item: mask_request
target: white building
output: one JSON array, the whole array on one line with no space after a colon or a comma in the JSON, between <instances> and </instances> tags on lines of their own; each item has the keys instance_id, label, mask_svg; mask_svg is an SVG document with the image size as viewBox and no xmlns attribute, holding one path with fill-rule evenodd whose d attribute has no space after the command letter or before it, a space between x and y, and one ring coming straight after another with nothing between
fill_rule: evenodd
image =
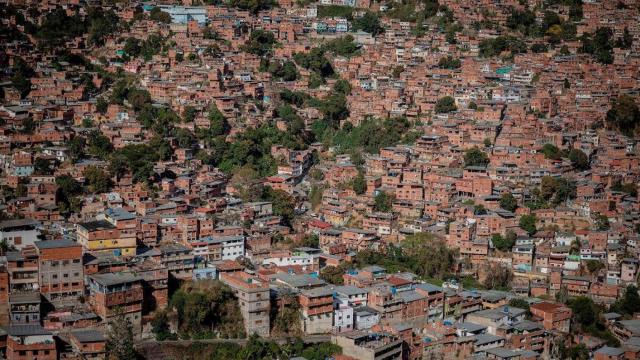
<instances>
[{"instance_id":1,"label":"white building","mask_svg":"<svg viewBox=\"0 0 640 360\"><path fill-rule=\"evenodd\" d=\"M337 286L333 288L334 292L334 303L336 307L343 305L347 305L352 307L367 306L368 294L366 290L352 286Z\"/></svg>"},{"instance_id":2,"label":"white building","mask_svg":"<svg viewBox=\"0 0 640 360\"><path fill-rule=\"evenodd\" d=\"M373 309L366 307L360 307L354 309L354 314L355 320L354 324L355 330L363 330L368 329L379 323L380 319L379 313Z\"/></svg>"},{"instance_id":3,"label":"white building","mask_svg":"<svg viewBox=\"0 0 640 360\"><path fill-rule=\"evenodd\" d=\"M211 236L209 237L205 237L191 243L194 256L208 259L209 260L234 260L241 256L245 256L245 236Z\"/></svg>"},{"instance_id":4,"label":"white building","mask_svg":"<svg viewBox=\"0 0 640 360\"><path fill-rule=\"evenodd\" d=\"M334 321L333 332L344 332L353 330L354 320L354 312L353 308L347 305L340 305L334 312Z\"/></svg>"},{"instance_id":5,"label":"white building","mask_svg":"<svg viewBox=\"0 0 640 360\"><path fill-rule=\"evenodd\" d=\"M31 219L21 219L17 220L11 220L0 222L0 241L4 241L7 245L12 246L19 250L26 246L33 245L38 239L40 232L38 228L40 224L38 221Z\"/></svg>"}]
</instances>

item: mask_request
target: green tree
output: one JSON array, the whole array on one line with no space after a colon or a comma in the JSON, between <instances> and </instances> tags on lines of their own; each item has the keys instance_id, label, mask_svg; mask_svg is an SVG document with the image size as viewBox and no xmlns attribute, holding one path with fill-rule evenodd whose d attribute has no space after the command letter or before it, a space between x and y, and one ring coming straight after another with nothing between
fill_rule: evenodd
<instances>
[{"instance_id":1,"label":"green tree","mask_svg":"<svg viewBox=\"0 0 640 360\"><path fill-rule=\"evenodd\" d=\"M111 10L105 11L100 7L90 7L88 13L87 20L89 25L88 32L88 40L89 44L100 46L104 45L104 41L107 36L117 31L119 27L119 17Z\"/></svg>"},{"instance_id":2,"label":"green tree","mask_svg":"<svg viewBox=\"0 0 640 360\"><path fill-rule=\"evenodd\" d=\"M348 35L330 40L323 44L321 48L324 51L332 53L337 56L341 56L349 58L359 53L359 45L354 41L354 37L351 35Z\"/></svg>"},{"instance_id":3,"label":"green tree","mask_svg":"<svg viewBox=\"0 0 640 360\"><path fill-rule=\"evenodd\" d=\"M607 216L598 213L596 214L595 215L595 226L597 230L601 231L605 231L610 229L610 224Z\"/></svg>"},{"instance_id":4,"label":"green tree","mask_svg":"<svg viewBox=\"0 0 640 360\"><path fill-rule=\"evenodd\" d=\"M510 193L505 193L501 195L500 202L500 207L508 211L514 212L517 208L518 207L517 202L517 201L514 196Z\"/></svg>"},{"instance_id":5,"label":"green tree","mask_svg":"<svg viewBox=\"0 0 640 360\"><path fill-rule=\"evenodd\" d=\"M169 323L166 311L157 311L152 321L151 320L152 327L152 331L155 335L156 341L175 340L177 339L177 335L170 332Z\"/></svg>"},{"instance_id":6,"label":"green tree","mask_svg":"<svg viewBox=\"0 0 640 360\"><path fill-rule=\"evenodd\" d=\"M139 111L147 104L151 104L151 97L148 91L144 90L136 89L130 89L127 94L127 100L132 107L135 111Z\"/></svg>"},{"instance_id":7,"label":"green tree","mask_svg":"<svg viewBox=\"0 0 640 360\"><path fill-rule=\"evenodd\" d=\"M53 173L52 162L47 159L42 158L38 157L39 158L36 158L33 165L34 165L34 170L35 174L44 175L50 175Z\"/></svg>"},{"instance_id":8,"label":"green tree","mask_svg":"<svg viewBox=\"0 0 640 360\"><path fill-rule=\"evenodd\" d=\"M522 53L526 53L527 49L527 46L525 42L518 38L510 36L498 36L497 38L482 40L479 45L480 51L480 55L483 57L491 57L499 55L504 52L508 51L513 54Z\"/></svg>"},{"instance_id":9,"label":"green tree","mask_svg":"<svg viewBox=\"0 0 640 360\"><path fill-rule=\"evenodd\" d=\"M15 57L12 69L11 81L13 85L20 93L23 98L30 92L31 88L31 79L35 74L32 68L20 57Z\"/></svg>"},{"instance_id":10,"label":"green tree","mask_svg":"<svg viewBox=\"0 0 640 360\"><path fill-rule=\"evenodd\" d=\"M225 3L233 7L236 7L242 10L247 10L255 14L262 10L267 10L276 5L275 1L271 0L229 0Z\"/></svg>"},{"instance_id":11,"label":"green tree","mask_svg":"<svg viewBox=\"0 0 640 360\"><path fill-rule=\"evenodd\" d=\"M272 32L263 30L254 30L247 41L244 46L244 51L260 56L264 56L270 53L274 44L277 42Z\"/></svg>"},{"instance_id":12,"label":"green tree","mask_svg":"<svg viewBox=\"0 0 640 360\"><path fill-rule=\"evenodd\" d=\"M389 269L386 265L389 261L399 263L405 268L421 276L431 278L442 279L451 274L458 255L457 250L448 248L445 242L441 239L429 233L418 233L407 236L401 245L400 252L391 248L385 256L382 256L381 264Z\"/></svg>"},{"instance_id":13,"label":"green tree","mask_svg":"<svg viewBox=\"0 0 640 360\"><path fill-rule=\"evenodd\" d=\"M457 106L455 104L455 100L450 96L446 96L441 98L437 101L435 108L435 112L438 113L448 113L457 110Z\"/></svg>"},{"instance_id":14,"label":"green tree","mask_svg":"<svg viewBox=\"0 0 640 360\"><path fill-rule=\"evenodd\" d=\"M165 23L171 23L171 17L169 13L165 12L164 12L158 7L154 7L149 13L149 18L154 21Z\"/></svg>"},{"instance_id":15,"label":"green tree","mask_svg":"<svg viewBox=\"0 0 640 360\"><path fill-rule=\"evenodd\" d=\"M182 128L176 128L174 131L174 135L177 141L180 148L193 148L197 142L195 136L188 129Z\"/></svg>"},{"instance_id":16,"label":"green tree","mask_svg":"<svg viewBox=\"0 0 640 360\"><path fill-rule=\"evenodd\" d=\"M617 191L626 193L633 197L637 197L638 193L638 189L635 183L624 183L624 184L619 181L617 181L612 184L611 189L613 191Z\"/></svg>"},{"instance_id":17,"label":"green tree","mask_svg":"<svg viewBox=\"0 0 640 360\"><path fill-rule=\"evenodd\" d=\"M574 318L577 323L578 324L584 327L588 327L596 322L598 316L598 312L594 303L592 299L584 296L579 296L569 301L569 307L572 309Z\"/></svg>"},{"instance_id":18,"label":"green tree","mask_svg":"<svg viewBox=\"0 0 640 360\"><path fill-rule=\"evenodd\" d=\"M589 168L590 167L589 163L589 159L588 157L582 150L574 148L569 151L568 157L574 167L579 170L585 170Z\"/></svg>"},{"instance_id":19,"label":"green tree","mask_svg":"<svg viewBox=\"0 0 640 360\"><path fill-rule=\"evenodd\" d=\"M351 92L351 86L348 81L347 81L343 79L339 79L335 84L333 88L334 92L340 93L344 95L349 95Z\"/></svg>"},{"instance_id":20,"label":"green tree","mask_svg":"<svg viewBox=\"0 0 640 360\"><path fill-rule=\"evenodd\" d=\"M461 62L459 59L455 59L450 55L448 55L448 56L440 58L439 62L438 63L438 67L445 69L457 69L461 67Z\"/></svg>"},{"instance_id":21,"label":"green tree","mask_svg":"<svg viewBox=\"0 0 640 360\"><path fill-rule=\"evenodd\" d=\"M486 153L484 152L476 146L466 151L464 157L464 163L465 167L468 166L485 166L489 164L490 160Z\"/></svg>"},{"instance_id":22,"label":"green tree","mask_svg":"<svg viewBox=\"0 0 640 360\"><path fill-rule=\"evenodd\" d=\"M509 290L511 285L511 281L513 277L513 273L509 267L501 264L494 263L489 265L487 271L490 275L485 278L483 285L488 289L505 290Z\"/></svg>"},{"instance_id":23,"label":"green tree","mask_svg":"<svg viewBox=\"0 0 640 360\"><path fill-rule=\"evenodd\" d=\"M611 310L619 313L625 315L633 315L636 313L640 312L640 296L638 293L638 288L634 285L630 285L626 287L623 297L620 298L612 305Z\"/></svg>"},{"instance_id":24,"label":"green tree","mask_svg":"<svg viewBox=\"0 0 640 360\"><path fill-rule=\"evenodd\" d=\"M105 114L108 108L109 103L102 97L98 97L96 101L96 110L101 114Z\"/></svg>"},{"instance_id":25,"label":"green tree","mask_svg":"<svg viewBox=\"0 0 640 360\"><path fill-rule=\"evenodd\" d=\"M630 33L627 27L625 27L623 31L623 36L616 41L616 47L618 47L622 49L630 49L632 45L633 41L633 37Z\"/></svg>"},{"instance_id":26,"label":"green tree","mask_svg":"<svg viewBox=\"0 0 640 360\"><path fill-rule=\"evenodd\" d=\"M374 210L376 211L385 212L390 212L392 209L392 205L394 200L394 196L387 193L383 191L381 191L376 195L374 200L375 200Z\"/></svg>"},{"instance_id":27,"label":"green tree","mask_svg":"<svg viewBox=\"0 0 640 360\"><path fill-rule=\"evenodd\" d=\"M129 320L121 313L111 319L110 325L110 329L107 336L106 349L107 359L124 360L133 360L137 359L137 354L134 347L133 328Z\"/></svg>"},{"instance_id":28,"label":"green tree","mask_svg":"<svg viewBox=\"0 0 640 360\"><path fill-rule=\"evenodd\" d=\"M576 360L588 360L590 357L588 348L583 344L578 344L573 346L572 346L567 349L564 352L563 358L565 359Z\"/></svg>"},{"instance_id":29,"label":"green tree","mask_svg":"<svg viewBox=\"0 0 640 360\"><path fill-rule=\"evenodd\" d=\"M328 342L324 342L319 344L313 345L304 349L301 354L302 357L309 360L323 360L331 358L334 358L334 355L341 354L342 350L340 346Z\"/></svg>"},{"instance_id":30,"label":"green tree","mask_svg":"<svg viewBox=\"0 0 640 360\"><path fill-rule=\"evenodd\" d=\"M603 28L598 28L594 34L584 34L580 39L582 43L580 50L581 52L593 55L598 62L605 64L611 64L613 61L613 43L612 39L613 35L613 31L607 27L601 27Z\"/></svg>"},{"instance_id":31,"label":"green tree","mask_svg":"<svg viewBox=\"0 0 640 360\"><path fill-rule=\"evenodd\" d=\"M281 216L284 224L289 225L293 219L294 216L295 200L293 197L284 191L280 190L274 190L269 187L265 187L263 196L264 200L272 202L273 212L276 216Z\"/></svg>"},{"instance_id":32,"label":"green tree","mask_svg":"<svg viewBox=\"0 0 640 360\"><path fill-rule=\"evenodd\" d=\"M354 30L361 30L365 32L369 33L375 36L383 32L384 30L380 24L379 18L374 12L367 11L364 15L360 17L355 19L352 24Z\"/></svg>"},{"instance_id":33,"label":"green tree","mask_svg":"<svg viewBox=\"0 0 640 360\"><path fill-rule=\"evenodd\" d=\"M215 330L221 337L234 338L239 338L245 335L243 326L242 317L237 299L230 288L226 285L219 281L207 280L201 280L179 289L172 296L170 302L171 308L175 309L178 321L179 331L187 337L202 338L212 338Z\"/></svg>"},{"instance_id":34,"label":"green tree","mask_svg":"<svg viewBox=\"0 0 640 360\"><path fill-rule=\"evenodd\" d=\"M113 146L108 138L98 131L94 130L89 133L87 139L87 152L92 155L101 159L103 159L109 154L113 151Z\"/></svg>"},{"instance_id":35,"label":"green tree","mask_svg":"<svg viewBox=\"0 0 640 360\"><path fill-rule=\"evenodd\" d=\"M522 298L514 298L509 301L509 305L510 307L514 307L522 309L529 311L530 307L529 303L524 299Z\"/></svg>"},{"instance_id":36,"label":"green tree","mask_svg":"<svg viewBox=\"0 0 640 360\"><path fill-rule=\"evenodd\" d=\"M607 125L615 129L628 136L632 136L637 130L640 123L640 110L632 97L626 95L622 95L612 102L611 109L607 112L606 119Z\"/></svg>"},{"instance_id":37,"label":"green tree","mask_svg":"<svg viewBox=\"0 0 640 360\"><path fill-rule=\"evenodd\" d=\"M108 192L111 186L111 181L107 173L101 169L95 166L89 166L84 170L84 175L88 185L91 192L96 194Z\"/></svg>"},{"instance_id":38,"label":"green tree","mask_svg":"<svg viewBox=\"0 0 640 360\"><path fill-rule=\"evenodd\" d=\"M603 262L599 260L587 260L586 263L586 267L590 274L593 275L598 273L604 266Z\"/></svg>"},{"instance_id":39,"label":"green tree","mask_svg":"<svg viewBox=\"0 0 640 360\"><path fill-rule=\"evenodd\" d=\"M327 266L321 270L320 274L320 278L327 282L331 284L338 285L343 285L344 281L342 276L346 272L340 267L331 266Z\"/></svg>"},{"instance_id":40,"label":"green tree","mask_svg":"<svg viewBox=\"0 0 640 360\"><path fill-rule=\"evenodd\" d=\"M319 238L319 236L315 234L311 234L309 235L305 235L302 240L300 244L300 246L305 247L316 248L316 249L320 247Z\"/></svg>"},{"instance_id":41,"label":"green tree","mask_svg":"<svg viewBox=\"0 0 640 360\"><path fill-rule=\"evenodd\" d=\"M128 56L132 57L136 57L141 54L141 49L140 40L136 38L132 37L130 37L125 40L124 48L123 49Z\"/></svg>"},{"instance_id":42,"label":"green tree","mask_svg":"<svg viewBox=\"0 0 640 360\"><path fill-rule=\"evenodd\" d=\"M357 176L354 179L352 185L354 191L359 195L364 194L366 191L366 183L363 172L359 171Z\"/></svg>"},{"instance_id":43,"label":"green tree","mask_svg":"<svg viewBox=\"0 0 640 360\"><path fill-rule=\"evenodd\" d=\"M210 122L210 126L209 130L210 132L210 136L215 136L224 135L228 133L230 129L230 126L226 119L222 113L217 107L215 103L213 103L209 109L209 113L208 117Z\"/></svg>"},{"instance_id":44,"label":"green tree","mask_svg":"<svg viewBox=\"0 0 640 360\"><path fill-rule=\"evenodd\" d=\"M501 251L507 251L512 249L515 244L516 235L513 231L509 230L505 237L499 234L493 234L491 240L491 241L495 248Z\"/></svg>"},{"instance_id":45,"label":"green tree","mask_svg":"<svg viewBox=\"0 0 640 360\"><path fill-rule=\"evenodd\" d=\"M283 80L284 81L295 81L298 77L298 73L295 64L291 61L286 61L282 63L278 62L274 62L269 65L268 69L269 73L271 73L274 78Z\"/></svg>"},{"instance_id":46,"label":"green tree","mask_svg":"<svg viewBox=\"0 0 640 360\"><path fill-rule=\"evenodd\" d=\"M198 110L197 110L192 106L186 106L184 110L183 117L184 121L188 123L192 122L194 121L197 114L198 114Z\"/></svg>"},{"instance_id":47,"label":"green tree","mask_svg":"<svg viewBox=\"0 0 640 360\"><path fill-rule=\"evenodd\" d=\"M544 144L541 150L542 153L544 154L545 158L555 160L560 160L561 158L561 151L555 145L547 143L548 144Z\"/></svg>"},{"instance_id":48,"label":"green tree","mask_svg":"<svg viewBox=\"0 0 640 360\"><path fill-rule=\"evenodd\" d=\"M524 230L530 235L531 235L535 234L536 230L536 216L533 214L529 215L524 215L520 217L519 224L520 228Z\"/></svg>"}]
</instances>

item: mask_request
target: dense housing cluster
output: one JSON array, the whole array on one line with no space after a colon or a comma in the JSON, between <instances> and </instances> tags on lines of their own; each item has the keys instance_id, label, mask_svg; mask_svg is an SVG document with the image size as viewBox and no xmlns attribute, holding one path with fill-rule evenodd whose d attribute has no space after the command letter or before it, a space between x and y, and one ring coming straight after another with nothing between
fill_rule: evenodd
<instances>
[{"instance_id":1,"label":"dense housing cluster","mask_svg":"<svg viewBox=\"0 0 640 360\"><path fill-rule=\"evenodd\" d=\"M0 351L6 359L167 358L260 359L580 359L640 359L640 297L637 286L640 269L640 156L640 8L635 0L409 0L405 1L335 0L184 0L180 1L0 0Z\"/></svg>"}]
</instances>

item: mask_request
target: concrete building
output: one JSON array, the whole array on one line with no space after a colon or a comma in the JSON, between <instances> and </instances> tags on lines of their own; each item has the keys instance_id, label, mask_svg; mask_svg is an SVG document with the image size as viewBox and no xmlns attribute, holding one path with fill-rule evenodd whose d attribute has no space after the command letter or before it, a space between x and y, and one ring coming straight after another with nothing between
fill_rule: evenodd
<instances>
[{"instance_id":1,"label":"concrete building","mask_svg":"<svg viewBox=\"0 0 640 360\"><path fill-rule=\"evenodd\" d=\"M232 289L237 296L240 306L241 312L243 316L245 329L248 334L256 334L260 336L268 336L270 329L270 322L269 318L270 308L270 294L269 285L256 277L244 272L237 272L233 273L224 273L220 275L220 279Z\"/></svg>"},{"instance_id":2,"label":"concrete building","mask_svg":"<svg viewBox=\"0 0 640 360\"><path fill-rule=\"evenodd\" d=\"M546 330L555 330L565 332L569 332L572 313L571 309L561 304L545 302L530 305L530 312L536 317L540 318L543 326Z\"/></svg>"},{"instance_id":3,"label":"concrete building","mask_svg":"<svg viewBox=\"0 0 640 360\"><path fill-rule=\"evenodd\" d=\"M78 241L86 250L90 252L111 254L115 256L133 256L136 252L136 236L121 236L121 231L111 223L105 220L99 220L77 224L77 233Z\"/></svg>"},{"instance_id":4,"label":"concrete building","mask_svg":"<svg viewBox=\"0 0 640 360\"><path fill-rule=\"evenodd\" d=\"M74 330L70 332L69 337L70 342L73 347L74 354L79 354L80 358L91 359L99 359L104 358L106 349L106 338L103 333L97 330L89 329L80 329L78 330Z\"/></svg>"},{"instance_id":5,"label":"concrete building","mask_svg":"<svg viewBox=\"0 0 640 360\"><path fill-rule=\"evenodd\" d=\"M89 302L96 314L106 321L121 312L132 324L135 332L141 331L141 314L143 302L143 291L142 278L138 276L128 273L119 272L115 273L95 274L88 277L89 297Z\"/></svg>"},{"instance_id":6,"label":"concrete building","mask_svg":"<svg viewBox=\"0 0 640 360\"><path fill-rule=\"evenodd\" d=\"M9 252L6 254L7 264L7 269L9 277L9 293L37 291L39 288L37 255L33 248L26 248L18 252Z\"/></svg>"},{"instance_id":7,"label":"concrete building","mask_svg":"<svg viewBox=\"0 0 640 360\"><path fill-rule=\"evenodd\" d=\"M347 305L341 305L334 310L334 314L333 316L334 320L333 329L334 332L349 332L354 330L354 309Z\"/></svg>"},{"instance_id":8,"label":"concrete building","mask_svg":"<svg viewBox=\"0 0 640 360\"><path fill-rule=\"evenodd\" d=\"M13 360L29 360L33 359L44 360L57 360L57 354L56 343L52 333L45 329L39 324L33 325L12 325L7 328L7 345L6 358Z\"/></svg>"},{"instance_id":9,"label":"concrete building","mask_svg":"<svg viewBox=\"0 0 640 360\"><path fill-rule=\"evenodd\" d=\"M502 306L495 309L490 309L478 311L467 315L466 321L477 324L483 325L487 327L487 332L492 335L496 335L498 327L505 325L510 326L523 320L525 317L526 310L518 308L505 306Z\"/></svg>"},{"instance_id":10,"label":"concrete building","mask_svg":"<svg viewBox=\"0 0 640 360\"><path fill-rule=\"evenodd\" d=\"M402 339L390 334L382 332L371 332L356 331L332 336L332 342L342 348L342 354L361 360L399 360L403 358L403 343Z\"/></svg>"},{"instance_id":11,"label":"concrete building","mask_svg":"<svg viewBox=\"0 0 640 360\"><path fill-rule=\"evenodd\" d=\"M207 15L207 11L205 7L176 6L172 5L161 5L160 7L162 11L168 13L171 17L172 22L180 24L186 24L190 21L195 21L201 25L205 25L208 19Z\"/></svg>"},{"instance_id":12,"label":"concrete building","mask_svg":"<svg viewBox=\"0 0 640 360\"><path fill-rule=\"evenodd\" d=\"M9 220L0 222L0 241L5 241L8 246L12 246L19 250L20 250L26 246L33 245L38 239L40 232L37 227L41 224L38 221L30 219L19 219L17 220Z\"/></svg>"},{"instance_id":13,"label":"concrete building","mask_svg":"<svg viewBox=\"0 0 640 360\"><path fill-rule=\"evenodd\" d=\"M84 280L82 258L83 250L81 245L70 240L55 240L53 241L40 241L35 243L38 259L39 285L40 291L53 305L69 303L75 303L79 296L83 295L84 291Z\"/></svg>"},{"instance_id":14,"label":"concrete building","mask_svg":"<svg viewBox=\"0 0 640 360\"><path fill-rule=\"evenodd\" d=\"M299 302L301 306L302 316L302 328L305 334L318 334L331 332L333 324L333 292L331 288L327 287L320 287L302 291L299 297Z\"/></svg>"},{"instance_id":15,"label":"concrete building","mask_svg":"<svg viewBox=\"0 0 640 360\"><path fill-rule=\"evenodd\" d=\"M211 261L224 260L234 260L239 257L244 256L245 252L245 237L241 235L237 236L211 236L200 239L190 244L193 248L193 254L197 257Z\"/></svg>"},{"instance_id":16,"label":"concrete building","mask_svg":"<svg viewBox=\"0 0 640 360\"><path fill-rule=\"evenodd\" d=\"M23 292L19 293L13 293L9 295L9 302L10 320L11 324L40 324L41 316L41 296L39 292Z\"/></svg>"},{"instance_id":17,"label":"concrete building","mask_svg":"<svg viewBox=\"0 0 640 360\"><path fill-rule=\"evenodd\" d=\"M355 319L354 328L356 330L364 330L369 329L380 322L380 314L373 309L369 308L365 306L354 308L354 315Z\"/></svg>"}]
</instances>

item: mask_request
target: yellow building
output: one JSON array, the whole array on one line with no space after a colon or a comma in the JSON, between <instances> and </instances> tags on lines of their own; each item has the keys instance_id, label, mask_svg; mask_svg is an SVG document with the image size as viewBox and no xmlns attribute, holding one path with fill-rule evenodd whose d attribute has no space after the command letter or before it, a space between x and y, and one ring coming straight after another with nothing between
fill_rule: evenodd
<instances>
[{"instance_id":1,"label":"yellow building","mask_svg":"<svg viewBox=\"0 0 640 360\"><path fill-rule=\"evenodd\" d=\"M115 256L133 256L136 252L136 235L124 234L111 223L104 220L98 220L77 224L77 232L78 242L83 245L86 250L90 252L111 254Z\"/></svg>"}]
</instances>

